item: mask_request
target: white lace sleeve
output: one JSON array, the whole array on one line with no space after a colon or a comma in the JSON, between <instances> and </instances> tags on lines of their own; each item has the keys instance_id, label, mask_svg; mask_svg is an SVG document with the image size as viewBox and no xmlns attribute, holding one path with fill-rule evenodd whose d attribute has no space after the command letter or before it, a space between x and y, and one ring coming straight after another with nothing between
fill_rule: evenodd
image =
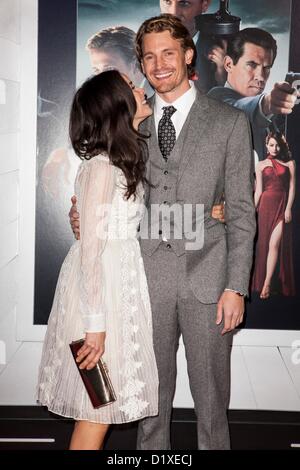
<instances>
[{"instance_id":1,"label":"white lace sleeve","mask_svg":"<svg viewBox=\"0 0 300 470\"><path fill-rule=\"evenodd\" d=\"M106 316L107 314L104 299L104 284L102 276L102 267L101 258L107 239L107 226L110 213L110 207L112 200L115 186L114 175L114 168L107 160L94 157L92 160L84 164L85 167L80 176L80 202L79 206L80 218L80 247L81 251L80 274L80 306L85 332L98 332L105 331L106 327Z\"/></svg>"}]
</instances>

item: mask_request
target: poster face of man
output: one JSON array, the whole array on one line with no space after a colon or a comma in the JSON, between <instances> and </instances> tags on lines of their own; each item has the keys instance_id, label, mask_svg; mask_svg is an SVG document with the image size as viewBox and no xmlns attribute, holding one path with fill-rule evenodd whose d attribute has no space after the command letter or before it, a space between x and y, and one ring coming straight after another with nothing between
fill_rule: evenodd
<instances>
[{"instance_id":1,"label":"poster face of man","mask_svg":"<svg viewBox=\"0 0 300 470\"><path fill-rule=\"evenodd\" d=\"M189 31L192 36L196 33L195 24L194 18L199 15L206 12L212 0L160 0L160 9L161 13L165 13L172 14L180 18L182 22L186 27Z\"/></svg>"},{"instance_id":2,"label":"poster face of man","mask_svg":"<svg viewBox=\"0 0 300 470\"><path fill-rule=\"evenodd\" d=\"M244 52L235 65L233 61L228 55L225 59L225 68L228 74L227 79L232 88L236 90L241 95L247 97L255 96L263 92L270 74L274 59L272 50L268 50L254 44L246 43L244 46Z\"/></svg>"},{"instance_id":3,"label":"poster face of man","mask_svg":"<svg viewBox=\"0 0 300 470\"><path fill-rule=\"evenodd\" d=\"M98 74L110 69L117 69L125 73L126 73L128 67L127 65L120 55L118 55L109 49L105 49L101 50L92 49L88 51L90 57L91 67L94 74Z\"/></svg>"}]
</instances>

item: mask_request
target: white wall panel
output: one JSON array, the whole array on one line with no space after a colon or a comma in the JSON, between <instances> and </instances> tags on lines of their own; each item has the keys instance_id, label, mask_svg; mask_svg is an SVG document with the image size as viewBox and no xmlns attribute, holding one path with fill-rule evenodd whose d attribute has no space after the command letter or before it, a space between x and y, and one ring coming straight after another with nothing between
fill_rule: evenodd
<instances>
[{"instance_id":1,"label":"white wall panel","mask_svg":"<svg viewBox=\"0 0 300 470\"><path fill-rule=\"evenodd\" d=\"M295 343L295 348L280 348L280 353L287 368L289 372L292 381L300 398L300 334L297 340L297 345ZM297 346L297 350L296 349Z\"/></svg>"},{"instance_id":2,"label":"white wall panel","mask_svg":"<svg viewBox=\"0 0 300 470\"><path fill-rule=\"evenodd\" d=\"M283 361L278 349L274 347L242 347L245 360L258 409L263 410L300 411L300 399L298 394Z\"/></svg>"},{"instance_id":3,"label":"white wall panel","mask_svg":"<svg viewBox=\"0 0 300 470\"><path fill-rule=\"evenodd\" d=\"M17 289L17 285L18 261L17 257L1 269L0 270L0 322L8 312L13 310L16 304L18 295ZM0 330L0 334L3 340L3 334Z\"/></svg>"},{"instance_id":4,"label":"white wall panel","mask_svg":"<svg viewBox=\"0 0 300 470\"><path fill-rule=\"evenodd\" d=\"M19 133L9 133L7 134L0 134L0 174L9 172L18 169L19 165Z\"/></svg>"},{"instance_id":5,"label":"white wall panel","mask_svg":"<svg viewBox=\"0 0 300 470\"><path fill-rule=\"evenodd\" d=\"M1 228L0 233L0 268L4 266L11 261L17 256L18 252L18 222L17 220Z\"/></svg>"},{"instance_id":6,"label":"white wall panel","mask_svg":"<svg viewBox=\"0 0 300 470\"><path fill-rule=\"evenodd\" d=\"M20 30L21 26L20 7L20 0L0 0L0 37L5 38L16 43L20 43ZM23 0L21 1L25 2L28 0Z\"/></svg>"},{"instance_id":7,"label":"white wall panel","mask_svg":"<svg viewBox=\"0 0 300 470\"><path fill-rule=\"evenodd\" d=\"M18 132L20 128L20 84L17 82L8 80L4 80L6 88L6 100L5 104L0 104L0 134L10 133L11 132Z\"/></svg>"},{"instance_id":8,"label":"white wall panel","mask_svg":"<svg viewBox=\"0 0 300 470\"><path fill-rule=\"evenodd\" d=\"M25 405L35 405L35 390L37 381L38 369L41 355L42 343L24 342L14 355L0 376L0 405L16 405L20 406Z\"/></svg>"},{"instance_id":9,"label":"white wall panel","mask_svg":"<svg viewBox=\"0 0 300 470\"><path fill-rule=\"evenodd\" d=\"M251 382L245 361L242 347L238 347L232 346L231 363L231 389L229 409L242 409L249 410L256 409L257 407L253 390Z\"/></svg>"},{"instance_id":10,"label":"white wall panel","mask_svg":"<svg viewBox=\"0 0 300 470\"><path fill-rule=\"evenodd\" d=\"M13 81L20 81L20 46L6 39L0 38L0 49L1 53L0 70L0 78Z\"/></svg>"},{"instance_id":11,"label":"white wall panel","mask_svg":"<svg viewBox=\"0 0 300 470\"><path fill-rule=\"evenodd\" d=\"M0 227L2 227L17 219L19 210L18 208L19 198L19 190L18 171L15 171L3 174L0 174Z\"/></svg>"},{"instance_id":12,"label":"white wall panel","mask_svg":"<svg viewBox=\"0 0 300 470\"><path fill-rule=\"evenodd\" d=\"M22 343L16 341L15 333L16 331L16 310L14 307L13 309L4 313L2 312L3 317L0 322L0 335L1 347L5 349L5 364L1 356L0 359L0 377L10 363L13 358L15 353L20 347ZM15 387L18 382L17 375L14 386L10 384L12 394ZM0 384L0 404L1 402L2 389ZM22 365L26 370L26 363Z\"/></svg>"}]
</instances>

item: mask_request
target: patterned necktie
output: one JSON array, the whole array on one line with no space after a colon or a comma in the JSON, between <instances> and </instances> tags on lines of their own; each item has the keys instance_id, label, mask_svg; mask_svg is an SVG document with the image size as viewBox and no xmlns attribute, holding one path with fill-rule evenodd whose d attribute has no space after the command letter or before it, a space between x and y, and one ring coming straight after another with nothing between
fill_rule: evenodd
<instances>
[{"instance_id":1,"label":"patterned necktie","mask_svg":"<svg viewBox=\"0 0 300 470\"><path fill-rule=\"evenodd\" d=\"M175 144L176 140L176 131L173 123L170 117L176 112L176 108L172 106L162 107L163 111L163 115L159 122L158 127L158 139L159 145L163 158L167 161L168 158Z\"/></svg>"}]
</instances>

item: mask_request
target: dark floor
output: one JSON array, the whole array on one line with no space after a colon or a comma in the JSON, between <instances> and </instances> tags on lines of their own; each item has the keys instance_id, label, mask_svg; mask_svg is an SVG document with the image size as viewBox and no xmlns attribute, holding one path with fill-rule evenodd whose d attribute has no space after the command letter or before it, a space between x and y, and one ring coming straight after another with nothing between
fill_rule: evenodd
<instances>
[{"instance_id":1,"label":"dark floor","mask_svg":"<svg viewBox=\"0 0 300 470\"><path fill-rule=\"evenodd\" d=\"M0 407L0 446L0 450L33 449L43 449L60 450L67 449L73 426L73 420L58 417L48 412L44 407L12 407ZM230 410L229 415L232 450L272 450L295 449L300 448L300 413L290 412L238 411ZM181 450L193 450L197 449L196 432L196 423L194 411L190 409L175 409L173 413L172 426L172 449ZM105 446L105 450L135 450L137 424L129 424L120 426L113 426L109 432ZM51 439L51 442L1 442L4 439Z\"/></svg>"}]
</instances>

